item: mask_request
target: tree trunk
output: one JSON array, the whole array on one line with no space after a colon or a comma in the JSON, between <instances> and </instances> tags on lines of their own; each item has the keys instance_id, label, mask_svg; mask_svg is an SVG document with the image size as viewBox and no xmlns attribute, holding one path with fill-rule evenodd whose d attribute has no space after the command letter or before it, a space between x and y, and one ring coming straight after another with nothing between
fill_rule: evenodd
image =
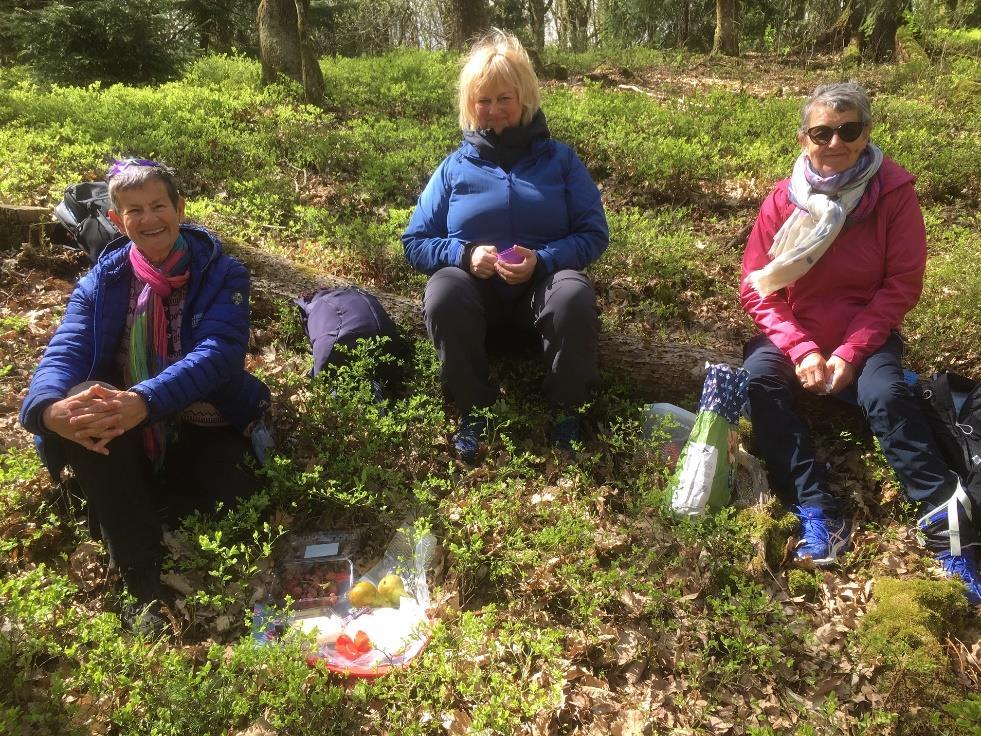
<instances>
[{"instance_id":1,"label":"tree trunk","mask_svg":"<svg viewBox=\"0 0 981 736\"><path fill-rule=\"evenodd\" d=\"M325 83L316 53L310 35L307 30L307 13L309 9L309 0L295 0L295 5L297 20L297 29L301 50L301 60L302 80L305 101L312 105L322 105L325 97Z\"/></svg>"},{"instance_id":2,"label":"tree trunk","mask_svg":"<svg viewBox=\"0 0 981 736\"><path fill-rule=\"evenodd\" d=\"M533 42L535 50L540 52L544 49L545 41L545 36L546 16L551 7L551 3L544 0L529 0L528 4L529 22Z\"/></svg>"},{"instance_id":3,"label":"tree trunk","mask_svg":"<svg viewBox=\"0 0 981 736\"><path fill-rule=\"evenodd\" d=\"M490 23L486 0L450 0L449 7L450 15L448 24L449 30L449 44L452 48L465 49L475 40L489 28Z\"/></svg>"},{"instance_id":4,"label":"tree trunk","mask_svg":"<svg viewBox=\"0 0 981 736\"><path fill-rule=\"evenodd\" d=\"M714 55L739 56L739 32L736 20L738 7L737 0L716 0L716 25L712 53Z\"/></svg>"},{"instance_id":5,"label":"tree trunk","mask_svg":"<svg viewBox=\"0 0 981 736\"><path fill-rule=\"evenodd\" d=\"M866 25L864 29L862 48L862 58L878 63L894 60L896 48L896 32L902 24L902 3L884 3L880 8L870 28Z\"/></svg>"},{"instance_id":6,"label":"tree trunk","mask_svg":"<svg viewBox=\"0 0 981 736\"><path fill-rule=\"evenodd\" d=\"M273 84L281 74L302 84L303 80L302 53L299 33L297 25L296 5L294 0L261 0L258 7L257 20L263 84Z\"/></svg>"},{"instance_id":7,"label":"tree trunk","mask_svg":"<svg viewBox=\"0 0 981 736\"><path fill-rule=\"evenodd\" d=\"M590 17L590 7L589 0L562 0L560 8L560 31L562 35L563 45L575 52L582 52L586 50L588 38L588 28Z\"/></svg>"},{"instance_id":8,"label":"tree trunk","mask_svg":"<svg viewBox=\"0 0 981 736\"><path fill-rule=\"evenodd\" d=\"M281 74L303 85L305 99L309 104L322 105L324 97L324 79L306 27L306 20L310 0L261 0L257 13L257 19L263 84L273 84Z\"/></svg>"}]
</instances>

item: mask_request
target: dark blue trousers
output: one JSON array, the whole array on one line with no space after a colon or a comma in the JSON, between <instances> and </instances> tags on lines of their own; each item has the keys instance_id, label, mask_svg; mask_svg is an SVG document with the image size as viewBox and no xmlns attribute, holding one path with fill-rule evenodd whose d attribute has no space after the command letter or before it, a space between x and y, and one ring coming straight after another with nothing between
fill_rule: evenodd
<instances>
[{"instance_id":1,"label":"dark blue trousers","mask_svg":"<svg viewBox=\"0 0 981 736\"><path fill-rule=\"evenodd\" d=\"M829 514L840 515L842 501L829 492L825 468L817 459L805 424L794 408L794 394L802 390L790 359L762 333L744 346L744 367L750 374L748 394L754 441L765 462L774 491L785 503L820 508ZM947 500L956 488L956 477L947 467L936 446L930 429L904 379L901 367L903 344L898 334L894 334L858 368L856 380L834 398L860 406L888 461L895 472L906 494L925 512Z\"/></svg>"},{"instance_id":2,"label":"dark blue trousers","mask_svg":"<svg viewBox=\"0 0 981 736\"><path fill-rule=\"evenodd\" d=\"M512 327L518 330L533 330L540 337L546 371L542 389L545 399L555 407L571 411L588 401L591 390L599 381L597 364L598 354L599 322L595 293L591 282L585 274L572 270L562 270L527 285L525 291L508 302L490 279L479 279L459 268L447 267L439 270L430 278L425 290L424 307L427 328L441 362L441 384L462 412L492 405L499 395L498 388L489 382L486 343L488 328Z\"/></svg>"}]
</instances>

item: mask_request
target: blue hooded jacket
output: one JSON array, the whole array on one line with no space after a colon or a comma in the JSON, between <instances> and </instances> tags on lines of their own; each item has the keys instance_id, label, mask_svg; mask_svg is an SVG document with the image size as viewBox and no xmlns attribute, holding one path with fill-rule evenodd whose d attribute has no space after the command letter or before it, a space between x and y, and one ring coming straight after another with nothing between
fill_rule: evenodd
<instances>
[{"instance_id":1,"label":"blue hooded jacket","mask_svg":"<svg viewBox=\"0 0 981 736\"><path fill-rule=\"evenodd\" d=\"M270 401L270 389L244 369L249 333L249 273L239 261L223 254L219 240L206 229L188 224L179 226L191 253L191 276L188 282L181 331L184 356L154 377L128 388L142 396L148 407L148 423L172 416L198 400L213 404L231 426L244 432L253 421L261 418ZM125 328L133 272L128 257L130 242L121 238L104 251L96 265L81 278L69 300L63 320L51 340L32 379L19 416L23 427L38 436L38 450L55 480L66 463L60 437L43 429L41 416L47 406L65 397L69 389L85 380L110 380L118 374L116 357Z\"/></svg>"},{"instance_id":2,"label":"blue hooded jacket","mask_svg":"<svg viewBox=\"0 0 981 736\"><path fill-rule=\"evenodd\" d=\"M467 244L493 244L501 251L517 243L538 252L535 280L564 269L582 270L597 259L608 246L609 235L599 191L582 162L567 145L549 138L540 138L533 142L529 154L515 163L510 172L482 158L472 144L465 141L439 165L420 197L402 239L407 260L417 270L430 275L445 267L465 267L463 258ZM525 284L510 286L495 275L498 287L518 294L526 288Z\"/></svg>"}]
</instances>

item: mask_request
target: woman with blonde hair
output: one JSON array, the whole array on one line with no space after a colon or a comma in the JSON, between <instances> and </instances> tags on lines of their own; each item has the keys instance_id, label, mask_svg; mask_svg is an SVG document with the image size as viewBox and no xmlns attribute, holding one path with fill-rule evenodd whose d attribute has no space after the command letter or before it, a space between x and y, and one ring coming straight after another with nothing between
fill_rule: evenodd
<instances>
[{"instance_id":1,"label":"woman with blonde hair","mask_svg":"<svg viewBox=\"0 0 981 736\"><path fill-rule=\"evenodd\" d=\"M608 230L599 192L584 165L568 146L552 139L540 104L538 81L527 54L515 37L496 29L475 44L467 58L459 79L459 117L464 139L459 148L442 161L422 193L403 237L406 258L417 269L430 275L424 298L426 324L441 361L441 383L463 415L453 442L463 461L474 463L484 425L478 411L495 403L499 390L489 382L485 339L488 328L508 325L534 331L540 336L546 367L543 394L555 413L551 442L567 450L579 439L579 409L588 399L590 388L598 381L597 348L599 325L593 285L582 271L602 254L608 243Z\"/></svg>"}]
</instances>

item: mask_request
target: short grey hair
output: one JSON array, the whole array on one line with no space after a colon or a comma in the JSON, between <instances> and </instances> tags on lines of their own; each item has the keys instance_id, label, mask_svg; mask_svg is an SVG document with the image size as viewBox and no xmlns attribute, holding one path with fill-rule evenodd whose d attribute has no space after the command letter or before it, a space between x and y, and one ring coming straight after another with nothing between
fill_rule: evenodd
<instances>
[{"instance_id":1,"label":"short grey hair","mask_svg":"<svg viewBox=\"0 0 981 736\"><path fill-rule=\"evenodd\" d=\"M151 181L156 180L161 181L164 185L171 203L177 207L180 198L178 182L174 170L162 164L153 166L141 165L128 165L123 170L108 177L108 192L113 208L119 210L118 193L125 190L142 187Z\"/></svg>"},{"instance_id":2,"label":"short grey hair","mask_svg":"<svg viewBox=\"0 0 981 736\"><path fill-rule=\"evenodd\" d=\"M856 82L850 81L839 83L820 85L816 88L802 107L801 114L800 132L807 131L811 110L816 105L822 105L838 112L858 110L861 122L870 126L872 122L871 104L866 90Z\"/></svg>"}]
</instances>

